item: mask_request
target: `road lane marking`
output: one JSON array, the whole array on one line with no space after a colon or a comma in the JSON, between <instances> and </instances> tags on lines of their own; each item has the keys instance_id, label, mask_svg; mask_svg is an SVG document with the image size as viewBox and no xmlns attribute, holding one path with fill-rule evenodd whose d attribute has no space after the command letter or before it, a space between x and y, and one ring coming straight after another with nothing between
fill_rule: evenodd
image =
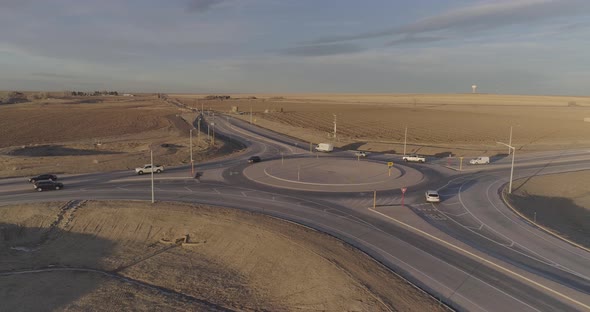
<instances>
[{"instance_id":1,"label":"road lane marking","mask_svg":"<svg viewBox=\"0 0 590 312\"><path fill-rule=\"evenodd\" d=\"M527 282L562 298L577 305L586 309L590 310L590 305L586 304L550 288L520 274L484 258L473 253L469 251L444 240L419 229L382 213L373 209L369 209L369 210L395 222L434 240L472 257L494 267L511 275Z\"/></svg>"}]
</instances>

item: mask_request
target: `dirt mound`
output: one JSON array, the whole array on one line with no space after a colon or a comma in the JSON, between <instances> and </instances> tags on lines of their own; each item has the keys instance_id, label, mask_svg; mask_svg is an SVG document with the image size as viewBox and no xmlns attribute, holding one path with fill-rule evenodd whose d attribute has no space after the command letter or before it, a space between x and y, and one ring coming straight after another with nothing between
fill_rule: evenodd
<instances>
[{"instance_id":1,"label":"dirt mound","mask_svg":"<svg viewBox=\"0 0 590 312\"><path fill-rule=\"evenodd\" d=\"M236 210L182 204L160 203L153 205L135 202L73 202L61 203L11 206L0 209L0 259L0 301L12 311L48 309L81 310L116 310L132 308L142 310L259 310L277 311L304 310L357 311L380 311L403 310L428 311L442 310L436 302L357 250L331 237L297 225L268 217ZM40 270L23 274L13 274L31 269Z\"/></svg>"}]
</instances>

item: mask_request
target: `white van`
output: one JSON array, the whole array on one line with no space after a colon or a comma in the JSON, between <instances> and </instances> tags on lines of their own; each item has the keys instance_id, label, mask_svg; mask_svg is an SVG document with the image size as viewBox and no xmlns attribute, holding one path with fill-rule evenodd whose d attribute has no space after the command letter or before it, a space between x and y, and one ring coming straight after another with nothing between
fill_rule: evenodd
<instances>
[{"instance_id":1,"label":"white van","mask_svg":"<svg viewBox=\"0 0 590 312\"><path fill-rule=\"evenodd\" d=\"M485 156L481 156L483 157L478 157L474 159L471 159L469 163L472 164L489 164L490 162L490 161L489 157Z\"/></svg>"}]
</instances>

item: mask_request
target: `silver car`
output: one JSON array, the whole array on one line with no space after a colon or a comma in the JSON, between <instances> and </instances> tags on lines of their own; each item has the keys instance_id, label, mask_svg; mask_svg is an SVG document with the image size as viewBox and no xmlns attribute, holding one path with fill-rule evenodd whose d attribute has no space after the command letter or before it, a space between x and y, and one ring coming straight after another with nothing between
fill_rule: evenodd
<instances>
[{"instance_id":1,"label":"silver car","mask_svg":"<svg viewBox=\"0 0 590 312\"><path fill-rule=\"evenodd\" d=\"M437 191L433 190L429 190L425 192L425 197L427 202L440 202L440 197Z\"/></svg>"}]
</instances>

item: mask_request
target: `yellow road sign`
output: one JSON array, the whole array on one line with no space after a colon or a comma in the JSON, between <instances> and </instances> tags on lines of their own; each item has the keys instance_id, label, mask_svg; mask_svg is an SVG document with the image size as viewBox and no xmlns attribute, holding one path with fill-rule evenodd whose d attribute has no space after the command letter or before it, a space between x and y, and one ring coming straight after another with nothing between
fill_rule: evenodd
<instances>
[{"instance_id":1,"label":"yellow road sign","mask_svg":"<svg viewBox=\"0 0 590 312\"><path fill-rule=\"evenodd\" d=\"M393 167L393 162L389 162L387 163L388 167Z\"/></svg>"}]
</instances>

